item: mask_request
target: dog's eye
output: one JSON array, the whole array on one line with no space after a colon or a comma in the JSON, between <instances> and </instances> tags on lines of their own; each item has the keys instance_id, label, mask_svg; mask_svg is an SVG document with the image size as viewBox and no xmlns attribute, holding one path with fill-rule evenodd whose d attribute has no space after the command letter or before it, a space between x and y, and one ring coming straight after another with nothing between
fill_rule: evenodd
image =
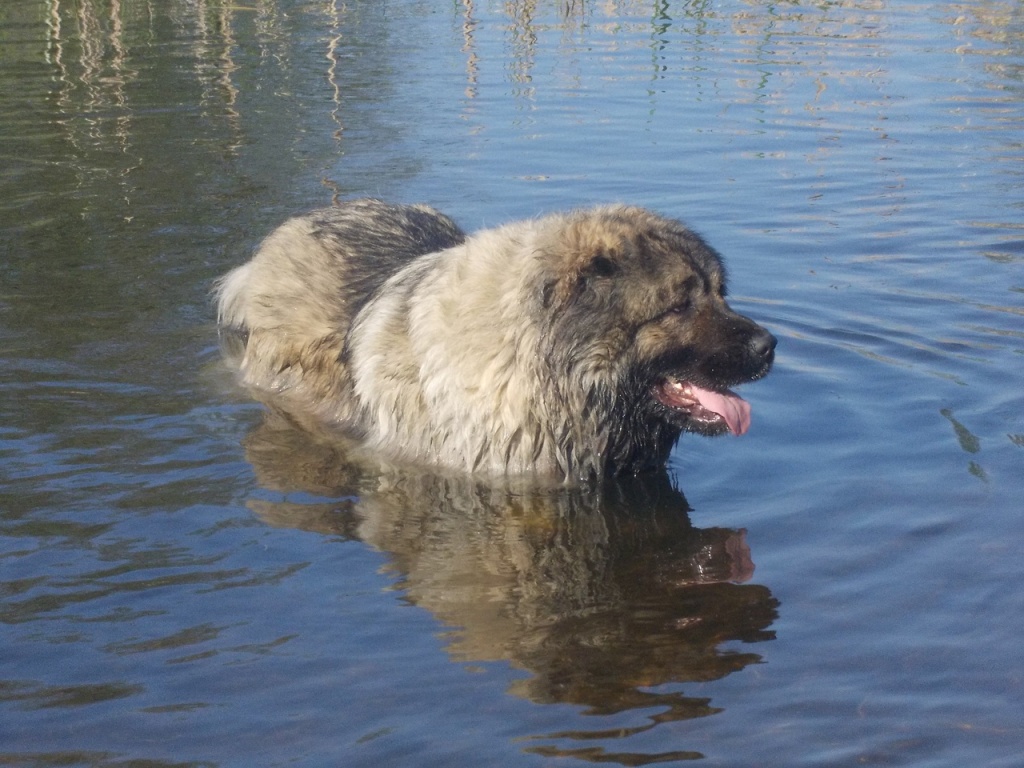
<instances>
[{"instance_id":1,"label":"dog's eye","mask_svg":"<svg viewBox=\"0 0 1024 768\"><path fill-rule=\"evenodd\" d=\"M673 315L678 316L688 314L691 309L692 305L688 299L679 303L669 309L666 313L668 315Z\"/></svg>"},{"instance_id":2,"label":"dog's eye","mask_svg":"<svg viewBox=\"0 0 1024 768\"><path fill-rule=\"evenodd\" d=\"M650 322L655 323L659 323L674 318L680 318L688 316L692 313L692 301L688 299L680 302L665 310L660 314L653 317Z\"/></svg>"}]
</instances>

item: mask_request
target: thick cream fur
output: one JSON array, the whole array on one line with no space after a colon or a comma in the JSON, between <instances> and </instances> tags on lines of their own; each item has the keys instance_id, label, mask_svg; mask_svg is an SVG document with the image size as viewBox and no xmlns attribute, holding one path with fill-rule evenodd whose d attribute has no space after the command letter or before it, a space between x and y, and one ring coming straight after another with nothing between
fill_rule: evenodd
<instances>
[{"instance_id":1,"label":"thick cream fur","mask_svg":"<svg viewBox=\"0 0 1024 768\"><path fill-rule=\"evenodd\" d=\"M391 278L371 303L361 311L349 335L349 349L355 394L366 421L375 427L366 434L375 449L426 458L442 464L495 473L553 470L552 460L535 462L535 454L544 450L533 436L543 439L544 403L538 391L538 331L527 308L537 302L537 266L531 256L536 223L527 222L473 235L463 245L421 258Z\"/></svg>"},{"instance_id":2,"label":"thick cream fur","mask_svg":"<svg viewBox=\"0 0 1024 768\"><path fill-rule=\"evenodd\" d=\"M245 344L239 363L240 380L271 406L299 418L335 426L383 458L493 475L535 475L573 480L662 466L686 422L652 407L650 367L666 359L701 362L700 350L710 346L709 361L723 344L749 347L738 335L754 333L758 326L727 309L718 255L683 225L639 208L608 206L519 222L465 236L448 218L423 206L389 206L379 201L355 201L289 220L266 239L250 262L225 275L216 285L219 321ZM741 364L722 388L765 374L772 358ZM688 320L669 311L693 297L703 308Z\"/></svg>"}]
</instances>

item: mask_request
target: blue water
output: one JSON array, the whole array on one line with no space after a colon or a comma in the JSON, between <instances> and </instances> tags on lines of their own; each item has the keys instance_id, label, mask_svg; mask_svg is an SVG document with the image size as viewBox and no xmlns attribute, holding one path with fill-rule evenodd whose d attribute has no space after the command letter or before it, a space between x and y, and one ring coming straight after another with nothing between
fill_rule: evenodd
<instances>
[{"instance_id":1,"label":"blue water","mask_svg":"<svg viewBox=\"0 0 1024 768\"><path fill-rule=\"evenodd\" d=\"M267 0L244 3L29 0L0 7L0 664L0 764L23 766L517 766L702 762L713 766L1016 766L1024 763L1024 384L1024 10L1017 2L903 3L595 2L358 2ZM667 473L606 490L508 496L456 478L352 478L334 450L269 420L233 383L220 358L207 290L290 213L363 194L436 205L468 229L614 199L648 206L691 223L727 258L734 304L780 337L776 371L743 391L754 407L753 430L741 439L684 437Z\"/></svg>"}]
</instances>

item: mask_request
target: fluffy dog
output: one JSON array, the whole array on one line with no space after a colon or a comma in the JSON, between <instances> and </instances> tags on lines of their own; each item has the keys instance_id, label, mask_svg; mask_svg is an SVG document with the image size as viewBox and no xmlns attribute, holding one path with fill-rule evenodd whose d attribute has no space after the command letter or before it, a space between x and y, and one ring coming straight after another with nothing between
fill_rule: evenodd
<instances>
[{"instance_id":1,"label":"fluffy dog","mask_svg":"<svg viewBox=\"0 0 1024 768\"><path fill-rule=\"evenodd\" d=\"M359 199L288 220L262 243L252 260L223 277L216 286L219 321L245 344L239 361L241 381L277 409L331 425L387 458L493 475L531 475L568 481L635 473L663 465L681 432L744 434L750 423L750 406L728 388L768 374L777 340L753 321L731 310L725 299L725 277L719 255L683 224L636 207L606 206L518 222L466 236L449 218L430 208Z\"/></svg>"}]
</instances>

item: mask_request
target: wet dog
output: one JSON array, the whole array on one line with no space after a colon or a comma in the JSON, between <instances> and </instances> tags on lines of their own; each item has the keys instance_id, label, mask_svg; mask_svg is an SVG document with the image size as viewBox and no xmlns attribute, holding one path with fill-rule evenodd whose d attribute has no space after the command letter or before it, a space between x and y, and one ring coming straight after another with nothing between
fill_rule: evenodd
<instances>
[{"instance_id":1,"label":"wet dog","mask_svg":"<svg viewBox=\"0 0 1024 768\"><path fill-rule=\"evenodd\" d=\"M698 236L678 222L637 207L608 206L547 216L466 235L447 217L430 208L359 199L288 220L262 243L252 260L223 277L216 286L219 322L243 344L239 361L241 381L276 409L337 427L367 449L392 460L435 465L489 475L532 475L569 481L635 473L663 465L681 432L744 434L750 424L750 407L729 388L765 376L772 365L776 340L768 331L728 307L721 257Z\"/></svg>"}]
</instances>

